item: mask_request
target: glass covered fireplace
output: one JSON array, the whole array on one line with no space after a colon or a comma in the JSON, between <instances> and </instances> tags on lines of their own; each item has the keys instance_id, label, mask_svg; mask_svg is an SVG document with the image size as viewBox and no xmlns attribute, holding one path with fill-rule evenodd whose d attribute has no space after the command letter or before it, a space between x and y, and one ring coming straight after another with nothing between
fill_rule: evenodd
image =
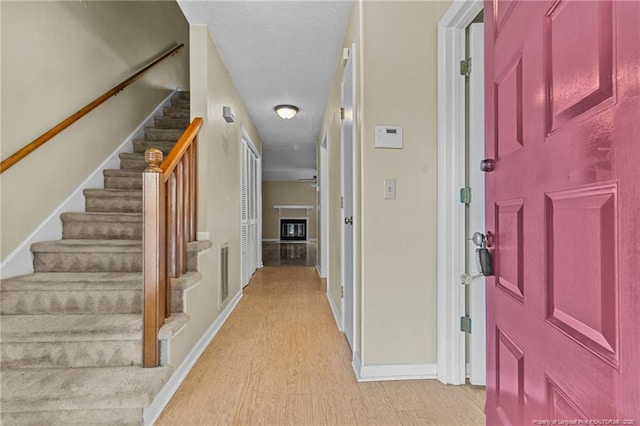
<instances>
[{"instance_id":1,"label":"glass covered fireplace","mask_svg":"<svg viewBox=\"0 0 640 426\"><path fill-rule=\"evenodd\" d=\"M307 241L307 219L296 219L280 218L280 241Z\"/></svg>"}]
</instances>

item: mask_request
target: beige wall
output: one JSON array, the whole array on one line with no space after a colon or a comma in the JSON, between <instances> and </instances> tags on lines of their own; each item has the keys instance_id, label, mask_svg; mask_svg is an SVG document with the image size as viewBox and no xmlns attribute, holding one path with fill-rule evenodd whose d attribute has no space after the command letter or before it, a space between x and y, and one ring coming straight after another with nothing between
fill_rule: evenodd
<instances>
[{"instance_id":1,"label":"beige wall","mask_svg":"<svg viewBox=\"0 0 640 426\"><path fill-rule=\"evenodd\" d=\"M306 182L262 182L262 201L263 239L279 239L280 235L279 228L279 221L280 217L308 217L307 239L315 239L317 235L316 219L317 215L316 198L316 188L311 187L310 183ZM280 211L272 207L275 205L308 205L314 207L308 211L300 209L285 209Z\"/></svg>"},{"instance_id":2,"label":"beige wall","mask_svg":"<svg viewBox=\"0 0 640 426\"><path fill-rule=\"evenodd\" d=\"M97 1L60 1L26 2L1 1L1 45L2 67L1 74L2 94L1 141L0 152L3 159L132 74L163 52L179 43L186 43L186 48L43 146L1 176L1 254L2 260L22 241L85 179L106 159L165 97L178 86L189 90L188 51L188 25L175 2L161 1L129 1L125 2Z\"/></svg>"},{"instance_id":3,"label":"beige wall","mask_svg":"<svg viewBox=\"0 0 640 426\"><path fill-rule=\"evenodd\" d=\"M356 352L364 365L436 363L436 256L435 247L437 200L437 98L436 93L437 71L437 23L449 6L449 2L358 1L345 40L345 48L353 41L359 42L358 101L356 163L357 172L356 215L356 280L357 301L356 314L358 319ZM330 134L331 194L331 220L329 288L338 306L340 243L339 179L334 172L340 169L339 124L334 115L340 99L339 85L342 69L339 65L327 108L324 128ZM374 129L375 125L398 125L403 127L404 147L400 150L374 149ZM387 178L397 178L397 200L383 200L383 181Z\"/></svg>"},{"instance_id":4,"label":"beige wall","mask_svg":"<svg viewBox=\"0 0 640 426\"><path fill-rule=\"evenodd\" d=\"M191 318L184 330L177 335L172 347L172 364L176 367L217 318L226 305L219 302L219 247L223 244L229 244L229 301L240 292L240 149L241 129L244 128L258 148L262 149L261 141L252 123L206 26L193 24L190 28L191 54L191 118L199 116L206 120L199 136L198 231L207 235L214 245L209 252L200 257L200 267L204 277L201 283L188 292L187 299L187 311ZM226 123L222 116L222 109L224 105L231 106L237 119L236 123Z\"/></svg>"}]
</instances>

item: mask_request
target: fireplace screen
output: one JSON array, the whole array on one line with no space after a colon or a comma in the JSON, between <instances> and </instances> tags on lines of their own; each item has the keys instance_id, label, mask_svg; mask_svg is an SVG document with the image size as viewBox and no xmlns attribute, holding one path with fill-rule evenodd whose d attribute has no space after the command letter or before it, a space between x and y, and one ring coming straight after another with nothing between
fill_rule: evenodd
<instances>
[{"instance_id":1,"label":"fireplace screen","mask_svg":"<svg viewBox=\"0 0 640 426\"><path fill-rule=\"evenodd\" d=\"M281 219L280 226L281 231L280 235L280 239L284 241L304 241L307 239L306 220L304 219Z\"/></svg>"}]
</instances>

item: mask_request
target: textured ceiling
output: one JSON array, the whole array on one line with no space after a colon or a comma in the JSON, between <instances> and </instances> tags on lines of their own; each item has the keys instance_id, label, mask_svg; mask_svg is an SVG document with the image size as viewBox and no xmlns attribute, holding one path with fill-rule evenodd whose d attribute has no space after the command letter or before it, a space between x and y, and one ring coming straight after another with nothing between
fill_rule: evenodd
<instances>
[{"instance_id":1,"label":"textured ceiling","mask_svg":"<svg viewBox=\"0 0 640 426\"><path fill-rule=\"evenodd\" d=\"M342 44L352 4L351 1L203 1L179 0L179 4L190 24L206 24L214 40L263 142L263 179L268 180L292 180L311 177L316 174L315 143L319 137L325 105ZM281 120L272 109L278 104L292 104L299 107L299 113L291 120Z\"/></svg>"}]
</instances>

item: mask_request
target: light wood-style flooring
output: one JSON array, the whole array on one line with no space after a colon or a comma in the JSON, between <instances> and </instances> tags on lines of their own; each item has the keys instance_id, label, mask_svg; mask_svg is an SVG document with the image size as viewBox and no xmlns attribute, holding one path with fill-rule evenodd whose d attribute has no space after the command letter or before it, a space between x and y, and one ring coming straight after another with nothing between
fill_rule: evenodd
<instances>
[{"instance_id":1,"label":"light wood-style flooring","mask_svg":"<svg viewBox=\"0 0 640 426\"><path fill-rule=\"evenodd\" d=\"M419 380L357 383L352 369L350 350L344 335L338 331L326 298L324 282L318 278L314 267L262 267L245 289L243 298L171 400L156 425L484 425L484 388L468 386L446 386L435 380Z\"/></svg>"}]
</instances>

